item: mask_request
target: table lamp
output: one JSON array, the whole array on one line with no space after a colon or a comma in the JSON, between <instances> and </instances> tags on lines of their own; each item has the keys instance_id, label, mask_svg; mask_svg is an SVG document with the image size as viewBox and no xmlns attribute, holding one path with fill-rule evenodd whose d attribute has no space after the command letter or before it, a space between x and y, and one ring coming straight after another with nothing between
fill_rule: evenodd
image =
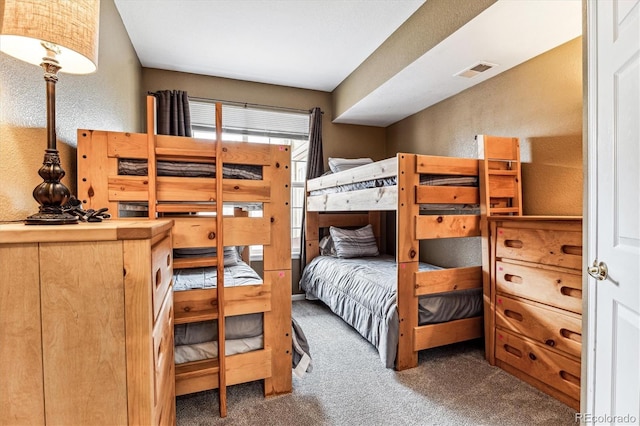
<instances>
[{"instance_id":1,"label":"table lamp","mask_svg":"<svg viewBox=\"0 0 640 426\"><path fill-rule=\"evenodd\" d=\"M73 74L88 74L97 70L99 16L100 0L0 0L0 51L29 63L41 66L44 70L44 78L46 83L47 141L43 164L38 173L44 179L33 191L33 196L40 206L38 213L30 216L25 220L25 224L77 224L78 218L66 211L64 207L70 197L70 190L60 182L65 173L60 164L60 159L56 144L55 103L55 89L58 71Z\"/></svg>"}]
</instances>

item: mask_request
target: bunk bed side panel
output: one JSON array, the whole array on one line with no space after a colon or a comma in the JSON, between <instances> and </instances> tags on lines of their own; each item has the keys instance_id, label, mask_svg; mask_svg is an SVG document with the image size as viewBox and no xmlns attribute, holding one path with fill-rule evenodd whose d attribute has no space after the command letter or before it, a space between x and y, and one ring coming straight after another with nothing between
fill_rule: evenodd
<instances>
[{"instance_id":1,"label":"bunk bed side panel","mask_svg":"<svg viewBox=\"0 0 640 426\"><path fill-rule=\"evenodd\" d=\"M271 183L271 201L264 204L263 217L270 222L264 229L271 235L270 243L263 246L264 260L264 283L271 287L271 310L264 313L264 337L265 347L272 350L271 367L271 375L264 380L264 391L266 395L288 393L292 390L291 315L291 218L290 193L291 187L290 146L275 146L271 147L271 163L263 168L263 179Z\"/></svg>"},{"instance_id":2,"label":"bunk bed side panel","mask_svg":"<svg viewBox=\"0 0 640 426\"><path fill-rule=\"evenodd\" d=\"M415 275L418 270L419 250L419 243L416 238L415 225L415 219L419 214L419 207L415 202L416 189L419 184L419 176L416 172L416 154L399 153L397 156L398 186L396 228L397 290L397 306L399 322L399 341L395 367L399 370L415 367L417 363L417 354L414 350L414 329L418 324L418 315L417 298L414 291Z\"/></svg>"},{"instance_id":3,"label":"bunk bed side panel","mask_svg":"<svg viewBox=\"0 0 640 426\"><path fill-rule=\"evenodd\" d=\"M108 176L117 176L117 158L108 156L109 146L109 132L79 129L77 135L78 193L78 198L83 204L85 209L92 209L96 210L107 207L112 216L117 216L117 202L109 200Z\"/></svg>"}]
</instances>

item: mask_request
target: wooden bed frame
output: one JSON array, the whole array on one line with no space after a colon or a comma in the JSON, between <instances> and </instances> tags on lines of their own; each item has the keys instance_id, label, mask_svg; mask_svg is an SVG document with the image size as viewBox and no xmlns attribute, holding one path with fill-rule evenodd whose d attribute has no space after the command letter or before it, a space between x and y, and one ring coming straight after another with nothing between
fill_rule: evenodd
<instances>
[{"instance_id":1,"label":"wooden bed frame","mask_svg":"<svg viewBox=\"0 0 640 426\"><path fill-rule=\"evenodd\" d=\"M204 247L217 247L217 257L173 260L173 269L213 266L218 268L218 288L174 292L174 311L175 325L218 319L218 336L224 336L225 317L253 313L264 313L264 349L226 357L224 339L218 340L219 358L175 365L175 386L177 395L218 388L221 416L226 416L226 386L263 379L265 396L291 392L292 387L290 196L290 147L282 146L221 141L221 104L216 104L217 141L175 136L156 135L154 131L140 134L89 130L78 130L78 197L87 209L108 208L113 218L119 219L119 202L149 202L148 215L150 219L162 217L173 219L173 248ZM223 287L223 246L244 246L263 245L264 257L263 285ZM256 165L262 166L263 180L251 180L156 176L157 160L209 163L215 163L219 173L223 163ZM263 204L263 217L252 218L240 212L232 217L222 217L222 201L239 203L256 202ZM118 160L124 158L148 160L148 176L118 176ZM155 98L147 97L147 129L155 129Z\"/></svg>"},{"instance_id":2,"label":"wooden bed frame","mask_svg":"<svg viewBox=\"0 0 640 426\"><path fill-rule=\"evenodd\" d=\"M424 295L484 287L482 266L456 267L433 271L418 271L420 240L477 237L481 236L481 214L420 214L420 204L479 204L496 197L507 197L506 190L501 193L502 184L487 185L487 188L454 186L426 186L419 183L421 174L464 176L479 176L482 161L474 159L398 153L396 157L307 181L306 240L306 263L319 255L320 228L332 226L362 226L371 223L380 242L380 211L396 211L397 306L399 319L399 341L395 369L402 370L417 366L418 351L435 347L483 337L483 315L437 324L418 326L418 297ZM397 175L397 185L322 195L310 195L311 191L352 183ZM518 139L482 136L479 140L483 147L482 154L495 159L506 149L510 152L518 150ZM512 188L519 194L519 182ZM337 212L360 212L355 214L346 214Z\"/></svg>"}]
</instances>

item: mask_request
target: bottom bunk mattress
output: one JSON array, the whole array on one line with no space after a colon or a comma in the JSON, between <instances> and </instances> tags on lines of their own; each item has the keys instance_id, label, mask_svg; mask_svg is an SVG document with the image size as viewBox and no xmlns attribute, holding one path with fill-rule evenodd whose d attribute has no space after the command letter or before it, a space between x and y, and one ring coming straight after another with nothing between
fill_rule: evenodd
<instances>
[{"instance_id":1,"label":"bottom bunk mattress","mask_svg":"<svg viewBox=\"0 0 640 426\"><path fill-rule=\"evenodd\" d=\"M174 325L174 356L176 364L180 364L218 357L218 326L216 320ZM225 355L229 356L252 351L264 348L263 336L264 338L263 312L225 317ZM174 271L174 291L179 292L197 289L215 288L217 284L217 268L213 267L206 268L180 269ZM235 259L231 252L225 248L224 287L230 287L263 284L263 279L248 264L239 258ZM299 375L312 370L308 343L300 326L292 318L292 359L294 371ZM184 256L184 253L174 251L174 255Z\"/></svg>"},{"instance_id":2,"label":"bottom bunk mattress","mask_svg":"<svg viewBox=\"0 0 640 426\"><path fill-rule=\"evenodd\" d=\"M205 359L218 358L218 332L217 321L208 321L175 325L174 329L175 361L178 364ZM229 316L225 320L225 354L230 355L247 352L263 348L263 313ZM174 292L198 289L215 288L217 284L217 268L212 266L207 268L180 269L174 271ZM225 287L262 284L262 278L244 261L237 259L230 259L225 249L224 283Z\"/></svg>"},{"instance_id":3,"label":"bottom bunk mattress","mask_svg":"<svg viewBox=\"0 0 640 426\"><path fill-rule=\"evenodd\" d=\"M394 257L383 255L378 257L358 258L340 258L332 256L317 256L305 267L300 282L300 288L305 291L307 298L320 300L376 347L383 362L387 368L393 368L397 351L399 322L396 306L396 271L397 265ZM471 289L419 297L419 325L433 324L482 315L482 289ZM419 271L442 269L420 261Z\"/></svg>"}]
</instances>

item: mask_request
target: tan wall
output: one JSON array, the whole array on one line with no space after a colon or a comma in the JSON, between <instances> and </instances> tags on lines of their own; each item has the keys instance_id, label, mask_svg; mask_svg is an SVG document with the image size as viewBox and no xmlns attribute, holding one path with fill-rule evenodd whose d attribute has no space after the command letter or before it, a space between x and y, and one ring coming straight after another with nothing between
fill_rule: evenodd
<instances>
[{"instance_id":1,"label":"tan wall","mask_svg":"<svg viewBox=\"0 0 640 426\"><path fill-rule=\"evenodd\" d=\"M112 0L102 0L101 7L98 71L90 75L73 75L61 73L56 88L56 102L57 136L62 165L67 174L63 181L75 194L76 186L76 129L81 128L140 131L141 127L140 64ZM42 181L36 172L42 164L46 140L46 92L42 69L0 53L0 183L0 221L21 220L39 209L31 195L33 188Z\"/></svg>"},{"instance_id":2,"label":"tan wall","mask_svg":"<svg viewBox=\"0 0 640 426\"><path fill-rule=\"evenodd\" d=\"M331 94L326 92L302 89L192 74L155 69L143 68L142 73L143 91L172 90L185 90L192 97L211 99L307 110L317 106L323 111L323 149L326 169L326 160L329 156L338 157L349 157L368 156L376 160L385 158L386 133L384 128L331 123L332 112Z\"/></svg>"},{"instance_id":3,"label":"tan wall","mask_svg":"<svg viewBox=\"0 0 640 426\"><path fill-rule=\"evenodd\" d=\"M387 130L387 157L401 151L477 158L477 149L474 139L475 134L484 134L519 137L521 141L521 154L523 162L523 212L528 215L582 215L582 38L579 37L461 93L390 126ZM466 243L472 248L453 252L426 244L427 260L446 266L455 262L474 263L479 260L480 246L478 241Z\"/></svg>"}]
</instances>

